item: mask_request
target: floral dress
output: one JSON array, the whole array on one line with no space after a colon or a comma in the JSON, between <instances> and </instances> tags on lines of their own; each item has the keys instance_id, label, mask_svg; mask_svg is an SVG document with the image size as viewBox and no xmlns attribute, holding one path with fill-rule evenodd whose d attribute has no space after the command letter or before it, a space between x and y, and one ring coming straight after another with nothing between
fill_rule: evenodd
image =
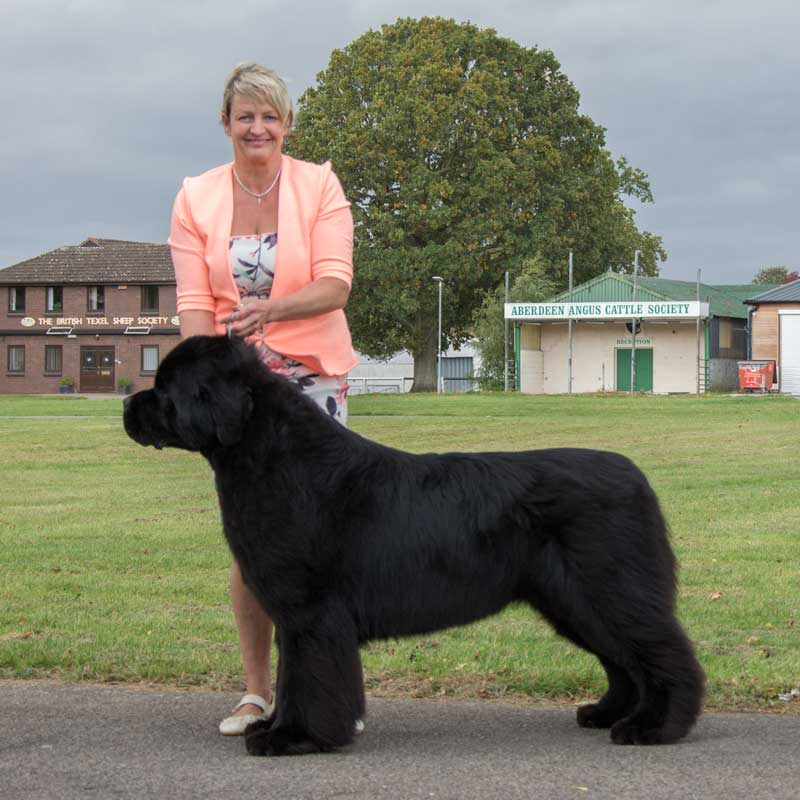
<instances>
[{"instance_id":1,"label":"floral dress","mask_svg":"<svg viewBox=\"0 0 800 800\"><path fill-rule=\"evenodd\" d=\"M256 348L263 362L269 369L293 382L331 416L343 425L347 424L347 394L348 386L345 375L339 376L322 375L303 364L274 351L264 341L263 332L260 330L246 339ZM232 236L230 240L230 259L233 276L241 298L254 297L265 299L269 297L274 277L277 233Z\"/></svg>"}]
</instances>

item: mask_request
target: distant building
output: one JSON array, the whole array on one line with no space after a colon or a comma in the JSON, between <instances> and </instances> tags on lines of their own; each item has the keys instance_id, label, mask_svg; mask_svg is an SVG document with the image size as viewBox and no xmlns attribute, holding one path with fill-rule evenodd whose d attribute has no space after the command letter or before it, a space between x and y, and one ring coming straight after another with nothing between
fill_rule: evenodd
<instances>
[{"instance_id":1,"label":"distant building","mask_svg":"<svg viewBox=\"0 0 800 800\"><path fill-rule=\"evenodd\" d=\"M174 274L168 245L90 237L76 246L63 246L0 271L0 332L4 368L0 370L0 393L55 393L66 379L72 379L76 392L114 392L120 378L130 382L134 390L150 387L160 359L179 341Z\"/></svg>"},{"instance_id":2,"label":"distant building","mask_svg":"<svg viewBox=\"0 0 800 800\"><path fill-rule=\"evenodd\" d=\"M743 301L752 294L752 285L716 286L701 284L696 283L648 277L638 277L635 303L633 299L633 279L630 275L608 272L574 288L571 303L566 292L547 303L508 303L504 316L515 323L518 385L523 393L565 393L569 391L569 319L572 323L572 391L577 393L607 391L629 391L634 370L636 391L659 393L687 393L738 388L737 360L747 359L747 308Z\"/></svg>"},{"instance_id":3,"label":"distant building","mask_svg":"<svg viewBox=\"0 0 800 800\"><path fill-rule=\"evenodd\" d=\"M134 391L151 387L158 364L179 341L175 277L168 245L89 237L78 245L59 248L0 270L0 350L5 366L0 371L0 394L35 394L58 393L63 380L70 378L77 393L114 393L119 379L127 379ZM401 353L384 362L362 356L359 365L350 372L352 393L410 391L414 372L413 358L407 353ZM460 351L450 351L442 358L444 391L466 391L476 388L472 378L479 364L479 357L467 345Z\"/></svg>"},{"instance_id":4,"label":"distant building","mask_svg":"<svg viewBox=\"0 0 800 800\"><path fill-rule=\"evenodd\" d=\"M769 289L753 295L753 290L764 288L751 286L751 296L745 301L750 307L751 350L750 357L755 360L773 360L777 363L774 376L775 383L781 392L795 395L800 394L800 279L790 283Z\"/></svg>"},{"instance_id":5,"label":"distant building","mask_svg":"<svg viewBox=\"0 0 800 800\"><path fill-rule=\"evenodd\" d=\"M400 393L410 391L414 380L414 358L408 351L402 351L387 359L375 359L359 354L360 363L347 374L351 394L376 393ZM469 341L457 350L451 347L442 356L442 382L444 391L460 393L478 390L479 386L475 377L480 369L480 355Z\"/></svg>"}]
</instances>

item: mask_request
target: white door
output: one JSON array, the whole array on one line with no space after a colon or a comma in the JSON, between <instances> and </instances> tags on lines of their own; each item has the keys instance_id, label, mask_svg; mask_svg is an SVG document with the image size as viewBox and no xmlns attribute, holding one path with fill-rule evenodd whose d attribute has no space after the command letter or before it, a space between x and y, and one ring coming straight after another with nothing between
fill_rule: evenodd
<instances>
[{"instance_id":1,"label":"white door","mask_svg":"<svg viewBox=\"0 0 800 800\"><path fill-rule=\"evenodd\" d=\"M779 311L780 329L780 359L779 370L780 392L788 394L800 395L800 312L794 310L788 311Z\"/></svg>"}]
</instances>

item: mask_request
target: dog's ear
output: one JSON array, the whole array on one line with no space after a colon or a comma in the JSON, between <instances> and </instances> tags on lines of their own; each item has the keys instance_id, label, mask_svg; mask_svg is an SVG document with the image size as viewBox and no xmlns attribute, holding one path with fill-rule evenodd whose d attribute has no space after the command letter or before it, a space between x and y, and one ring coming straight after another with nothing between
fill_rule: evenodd
<instances>
[{"instance_id":1,"label":"dog's ear","mask_svg":"<svg viewBox=\"0 0 800 800\"><path fill-rule=\"evenodd\" d=\"M241 439L246 425L250 418L253 408L252 392L250 388L238 382L228 382L216 381L214 385L204 392L208 397L209 408L217 440L224 446L231 446L237 444Z\"/></svg>"},{"instance_id":2,"label":"dog's ear","mask_svg":"<svg viewBox=\"0 0 800 800\"><path fill-rule=\"evenodd\" d=\"M201 451L207 449L215 440L215 430L209 404L204 401L197 395L181 398L175 402L174 432L185 447L193 451Z\"/></svg>"},{"instance_id":3,"label":"dog's ear","mask_svg":"<svg viewBox=\"0 0 800 800\"><path fill-rule=\"evenodd\" d=\"M215 445L230 446L237 444L242 438L244 428L252 413L253 403L251 392L249 388L237 383L225 383L215 379L212 384L199 385L191 401L176 404L175 429L181 440L188 449L202 451L211 448Z\"/></svg>"},{"instance_id":4,"label":"dog's ear","mask_svg":"<svg viewBox=\"0 0 800 800\"><path fill-rule=\"evenodd\" d=\"M252 392L246 381L247 358L258 358L254 351L246 345L223 337L192 337L176 347L167 358L175 361L169 374L162 377L162 381L170 387L170 393L174 398L174 431L188 450L206 451L220 445L227 447L237 444L241 439L254 407ZM165 360L159 370L163 371Z\"/></svg>"}]
</instances>

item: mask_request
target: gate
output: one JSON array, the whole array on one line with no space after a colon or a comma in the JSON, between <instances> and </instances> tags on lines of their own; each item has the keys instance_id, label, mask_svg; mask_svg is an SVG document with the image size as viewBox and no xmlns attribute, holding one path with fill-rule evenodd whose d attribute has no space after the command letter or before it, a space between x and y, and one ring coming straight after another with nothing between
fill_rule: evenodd
<instances>
[{"instance_id":1,"label":"gate","mask_svg":"<svg viewBox=\"0 0 800 800\"><path fill-rule=\"evenodd\" d=\"M473 378L473 357L469 356L450 356L442 358L442 375L443 387L445 392L466 392L475 390L475 382Z\"/></svg>"}]
</instances>

